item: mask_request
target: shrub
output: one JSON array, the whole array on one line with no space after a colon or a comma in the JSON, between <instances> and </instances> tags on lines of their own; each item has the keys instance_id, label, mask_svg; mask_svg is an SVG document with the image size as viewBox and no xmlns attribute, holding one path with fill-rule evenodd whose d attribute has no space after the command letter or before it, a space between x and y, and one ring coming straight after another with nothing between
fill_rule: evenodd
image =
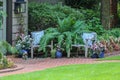
<instances>
[{"instance_id":1,"label":"shrub","mask_svg":"<svg viewBox=\"0 0 120 80\"><path fill-rule=\"evenodd\" d=\"M90 9L93 8L94 9L95 7L99 7L95 5L99 5L97 4L101 1L99 0L65 0L65 3L70 6L75 8L79 8L82 7Z\"/></svg>"},{"instance_id":2,"label":"shrub","mask_svg":"<svg viewBox=\"0 0 120 80\"><path fill-rule=\"evenodd\" d=\"M6 56L7 51L8 52L15 53L17 52L16 48L12 47L10 44L5 41L0 41L0 69L6 68L14 66L13 62L12 61L7 59Z\"/></svg>"},{"instance_id":3,"label":"shrub","mask_svg":"<svg viewBox=\"0 0 120 80\"><path fill-rule=\"evenodd\" d=\"M42 30L46 29L50 27L57 27L58 25L57 20L58 16L60 19L63 19L69 16L75 19L76 21L79 20L85 21L86 23L90 25L91 23L92 25L93 26L98 25L100 22L100 20L98 20L100 16L100 12L98 10L86 9L83 8L79 9L71 8L71 7L59 4L53 5L45 3L29 3L29 7L28 11L29 9L28 15L29 13L29 25L28 29L29 27L29 32L34 31ZM94 21L97 20L96 22Z\"/></svg>"},{"instance_id":4,"label":"shrub","mask_svg":"<svg viewBox=\"0 0 120 80\"><path fill-rule=\"evenodd\" d=\"M58 23L57 25L57 17L61 18L59 19L64 19L66 17L70 16L76 19L76 20L79 19L84 19L84 15L78 10L71 8L67 6L64 6L60 4L52 5L44 3L30 3L29 6L29 31L33 31L47 29L45 28L52 27L57 27Z\"/></svg>"},{"instance_id":5,"label":"shrub","mask_svg":"<svg viewBox=\"0 0 120 80\"><path fill-rule=\"evenodd\" d=\"M10 60L7 59L6 56L2 55L4 54L0 52L0 56L1 54L2 56L0 59L0 69L2 69L9 68L14 66L14 63Z\"/></svg>"},{"instance_id":6,"label":"shrub","mask_svg":"<svg viewBox=\"0 0 120 80\"><path fill-rule=\"evenodd\" d=\"M94 17L90 20L86 20L88 21L86 22L88 26L88 29L91 31L95 32L99 35L103 34L104 32L105 34L105 29L103 27L100 22L100 19L96 17Z\"/></svg>"}]
</instances>

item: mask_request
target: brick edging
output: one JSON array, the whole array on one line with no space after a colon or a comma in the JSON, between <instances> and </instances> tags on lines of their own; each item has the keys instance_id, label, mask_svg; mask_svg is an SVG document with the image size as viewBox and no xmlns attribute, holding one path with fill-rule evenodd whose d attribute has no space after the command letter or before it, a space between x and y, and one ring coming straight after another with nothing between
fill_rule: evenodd
<instances>
[{"instance_id":1,"label":"brick edging","mask_svg":"<svg viewBox=\"0 0 120 80\"><path fill-rule=\"evenodd\" d=\"M11 68L0 70L0 74L1 73L11 72L19 70L24 69L24 66L16 64L14 65L18 67L12 68Z\"/></svg>"}]
</instances>

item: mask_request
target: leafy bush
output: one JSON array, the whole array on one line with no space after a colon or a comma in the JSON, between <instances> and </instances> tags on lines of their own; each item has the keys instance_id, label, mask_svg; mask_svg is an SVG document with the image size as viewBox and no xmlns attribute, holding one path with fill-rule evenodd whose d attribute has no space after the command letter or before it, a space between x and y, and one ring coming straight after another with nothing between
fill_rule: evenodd
<instances>
[{"instance_id":1,"label":"leafy bush","mask_svg":"<svg viewBox=\"0 0 120 80\"><path fill-rule=\"evenodd\" d=\"M94 9L96 7L96 3L97 4L101 1L99 0L65 0L65 3L70 6L76 8L85 7L83 8Z\"/></svg>"},{"instance_id":2,"label":"leafy bush","mask_svg":"<svg viewBox=\"0 0 120 80\"><path fill-rule=\"evenodd\" d=\"M100 20L98 20L100 15L99 11L96 10L96 11L88 9L80 8L82 9L75 9L68 6L63 5L59 4L54 5L43 3L29 3L29 14L28 12L29 16L29 28L28 26L29 32L34 31L42 30L46 29L50 27L57 27L58 25L57 20L58 16L60 19L63 19L69 16L75 19L76 21L79 20L86 21L84 22L92 26L99 25L100 25L99 22L100 24ZM96 22L94 21L97 20Z\"/></svg>"},{"instance_id":3,"label":"leafy bush","mask_svg":"<svg viewBox=\"0 0 120 80\"><path fill-rule=\"evenodd\" d=\"M0 41L0 69L11 67L13 66L13 62L9 60L6 58L6 54L7 52L16 53L17 52L16 48L12 47L10 44L5 41Z\"/></svg>"},{"instance_id":4,"label":"leafy bush","mask_svg":"<svg viewBox=\"0 0 120 80\"><path fill-rule=\"evenodd\" d=\"M2 55L6 55L7 52L14 53L18 52L17 51L16 48L11 46L8 42L4 41L0 41L0 52L4 54Z\"/></svg>"},{"instance_id":5,"label":"leafy bush","mask_svg":"<svg viewBox=\"0 0 120 80\"><path fill-rule=\"evenodd\" d=\"M113 29L108 31L108 35L109 33L110 35L118 38L119 36L120 38L120 28L115 28Z\"/></svg>"},{"instance_id":6,"label":"leafy bush","mask_svg":"<svg viewBox=\"0 0 120 80\"><path fill-rule=\"evenodd\" d=\"M108 30L104 30L105 32L101 35L99 35L99 39L109 40L111 36L115 38L119 38L120 36L120 28L113 28L115 29Z\"/></svg>"},{"instance_id":7,"label":"leafy bush","mask_svg":"<svg viewBox=\"0 0 120 80\"><path fill-rule=\"evenodd\" d=\"M95 32L99 35L103 34L105 31L105 30L101 24L100 21L100 19L96 17L94 17L90 20L87 20L88 28L89 30Z\"/></svg>"},{"instance_id":8,"label":"leafy bush","mask_svg":"<svg viewBox=\"0 0 120 80\"><path fill-rule=\"evenodd\" d=\"M0 69L2 69L9 68L14 66L14 63L10 60L7 59L6 56L2 55L4 54L0 52Z\"/></svg>"},{"instance_id":9,"label":"leafy bush","mask_svg":"<svg viewBox=\"0 0 120 80\"><path fill-rule=\"evenodd\" d=\"M33 31L47 29L45 28L52 27L57 27L58 23L57 25L57 17L61 18L59 19L64 19L66 17L70 16L76 19L84 19L84 15L78 10L73 9L67 6L59 5L61 4L52 5L44 3L30 3L29 6L29 13L28 11L29 15L29 31Z\"/></svg>"}]
</instances>

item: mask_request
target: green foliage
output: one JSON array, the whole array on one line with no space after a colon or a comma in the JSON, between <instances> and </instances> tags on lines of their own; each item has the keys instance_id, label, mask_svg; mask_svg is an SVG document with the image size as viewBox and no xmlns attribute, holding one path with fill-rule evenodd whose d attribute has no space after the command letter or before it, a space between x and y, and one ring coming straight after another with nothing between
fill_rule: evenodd
<instances>
[{"instance_id":1,"label":"green foliage","mask_svg":"<svg viewBox=\"0 0 120 80\"><path fill-rule=\"evenodd\" d=\"M60 17L58 18L63 19L69 16L70 16L77 20L80 19L80 20L84 19L84 14L82 14L79 10L73 9L69 7L64 5L64 6L60 4L52 5L44 3L30 3L29 6L29 13L28 11L29 19L29 31L32 31L43 30L49 27L57 27L58 25L57 21L58 19L56 18Z\"/></svg>"},{"instance_id":2,"label":"green foliage","mask_svg":"<svg viewBox=\"0 0 120 80\"><path fill-rule=\"evenodd\" d=\"M97 28L100 28L101 26L100 19L99 21L100 14L99 10L85 9L86 8L77 9L71 8L71 7L59 4L54 5L43 3L30 3L29 6L29 14L28 12L29 18L29 27L28 27L30 32L33 31L43 30L49 28L49 27L53 27L57 28L55 27L60 26L58 22L58 16L60 20L61 19L64 19L68 17L72 17L70 18L69 19L71 23L72 24L68 24L70 25L75 24L73 23L77 21L79 20L84 22L88 24L89 24L90 28L92 25L92 29L94 25L96 29ZM66 22L64 23L62 24L64 24L68 23ZM74 22L72 22L73 20ZM66 26L65 24L64 26Z\"/></svg>"},{"instance_id":3,"label":"green foliage","mask_svg":"<svg viewBox=\"0 0 120 80\"><path fill-rule=\"evenodd\" d=\"M82 7L90 9L94 9L96 6L97 5L99 4L100 0L65 0L65 3L70 6L75 8L79 8Z\"/></svg>"},{"instance_id":4,"label":"green foliage","mask_svg":"<svg viewBox=\"0 0 120 80\"><path fill-rule=\"evenodd\" d=\"M13 62L12 64L11 61L8 60L5 55L6 55L7 52L13 53L17 53L17 52L16 48L11 46L8 42L4 41L0 41L0 69L11 67L13 66Z\"/></svg>"},{"instance_id":5,"label":"green foliage","mask_svg":"<svg viewBox=\"0 0 120 80\"><path fill-rule=\"evenodd\" d=\"M51 49L51 58L55 58L56 50L57 49L53 49L52 51Z\"/></svg>"},{"instance_id":6,"label":"green foliage","mask_svg":"<svg viewBox=\"0 0 120 80\"><path fill-rule=\"evenodd\" d=\"M115 38L119 38L120 36L120 28L116 28L109 30L105 30L105 32L101 35L100 35L97 37L101 40L109 40L111 36Z\"/></svg>"},{"instance_id":7,"label":"green foliage","mask_svg":"<svg viewBox=\"0 0 120 80\"><path fill-rule=\"evenodd\" d=\"M120 37L120 28L115 28L113 29L108 31L108 34L112 36L117 37L117 38Z\"/></svg>"},{"instance_id":8,"label":"green foliage","mask_svg":"<svg viewBox=\"0 0 120 80\"><path fill-rule=\"evenodd\" d=\"M67 53L68 53L71 48L71 45L74 43L78 43L82 41L78 41L82 38L80 36L83 32L84 30L84 32L87 31L85 32L89 31L87 28L87 27L83 21L77 21L74 19L70 17L68 17L62 20L59 18L58 19L58 27L56 28L49 28L45 30L45 34L42 38L40 42L40 50L44 50L42 51L46 52L46 46L48 45L51 40L54 40L52 41L56 40L55 42L57 43L54 43L58 45L62 48L64 48Z\"/></svg>"},{"instance_id":9,"label":"green foliage","mask_svg":"<svg viewBox=\"0 0 120 80\"><path fill-rule=\"evenodd\" d=\"M2 57L0 60L0 71L1 69L10 68L14 66L14 63L10 60L7 59L5 55L4 57L2 54ZM2 53L0 51L0 56Z\"/></svg>"},{"instance_id":10,"label":"green foliage","mask_svg":"<svg viewBox=\"0 0 120 80\"><path fill-rule=\"evenodd\" d=\"M100 19L96 17L94 17L90 20L87 20L88 28L89 30L95 32L99 35L103 34L105 31L105 30L101 24L100 21Z\"/></svg>"},{"instance_id":11,"label":"green foliage","mask_svg":"<svg viewBox=\"0 0 120 80\"><path fill-rule=\"evenodd\" d=\"M2 59L3 55L4 54L0 52L0 61Z\"/></svg>"},{"instance_id":12,"label":"green foliage","mask_svg":"<svg viewBox=\"0 0 120 80\"><path fill-rule=\"evenodd\" d=\"M11 46L8 42L4 41L0 41L0 52L4 54L4 55L8 52L12 53L16 53L17 52L16 48Z\"/></svg>"}]
</instances>

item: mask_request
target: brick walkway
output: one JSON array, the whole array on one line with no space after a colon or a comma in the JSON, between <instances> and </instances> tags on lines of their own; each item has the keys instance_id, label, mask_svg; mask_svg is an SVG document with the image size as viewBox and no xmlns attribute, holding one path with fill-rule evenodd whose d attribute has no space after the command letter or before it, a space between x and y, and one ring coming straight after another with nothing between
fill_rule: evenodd
<instances>
[{"instance_id":1,"label":"brick walkway","mask_svg":"<svg viewBox=\"0 0 120 80\"><path fill-rule=\"evenodd\" d=\"M62 58L58 59L44 58L40 58L32 59L24 60L20 58L11 58L15 63L20 65L24 66L24 68L20 70L14 71L12 72L0 73L0 76L5 76L15 74L25 73L35 71L42 70L53 67L65 65L74 64L89 64L98 62L102 62L100 61L95 60L97 59L83 58Z\"/></svg>"}]
</instances>

